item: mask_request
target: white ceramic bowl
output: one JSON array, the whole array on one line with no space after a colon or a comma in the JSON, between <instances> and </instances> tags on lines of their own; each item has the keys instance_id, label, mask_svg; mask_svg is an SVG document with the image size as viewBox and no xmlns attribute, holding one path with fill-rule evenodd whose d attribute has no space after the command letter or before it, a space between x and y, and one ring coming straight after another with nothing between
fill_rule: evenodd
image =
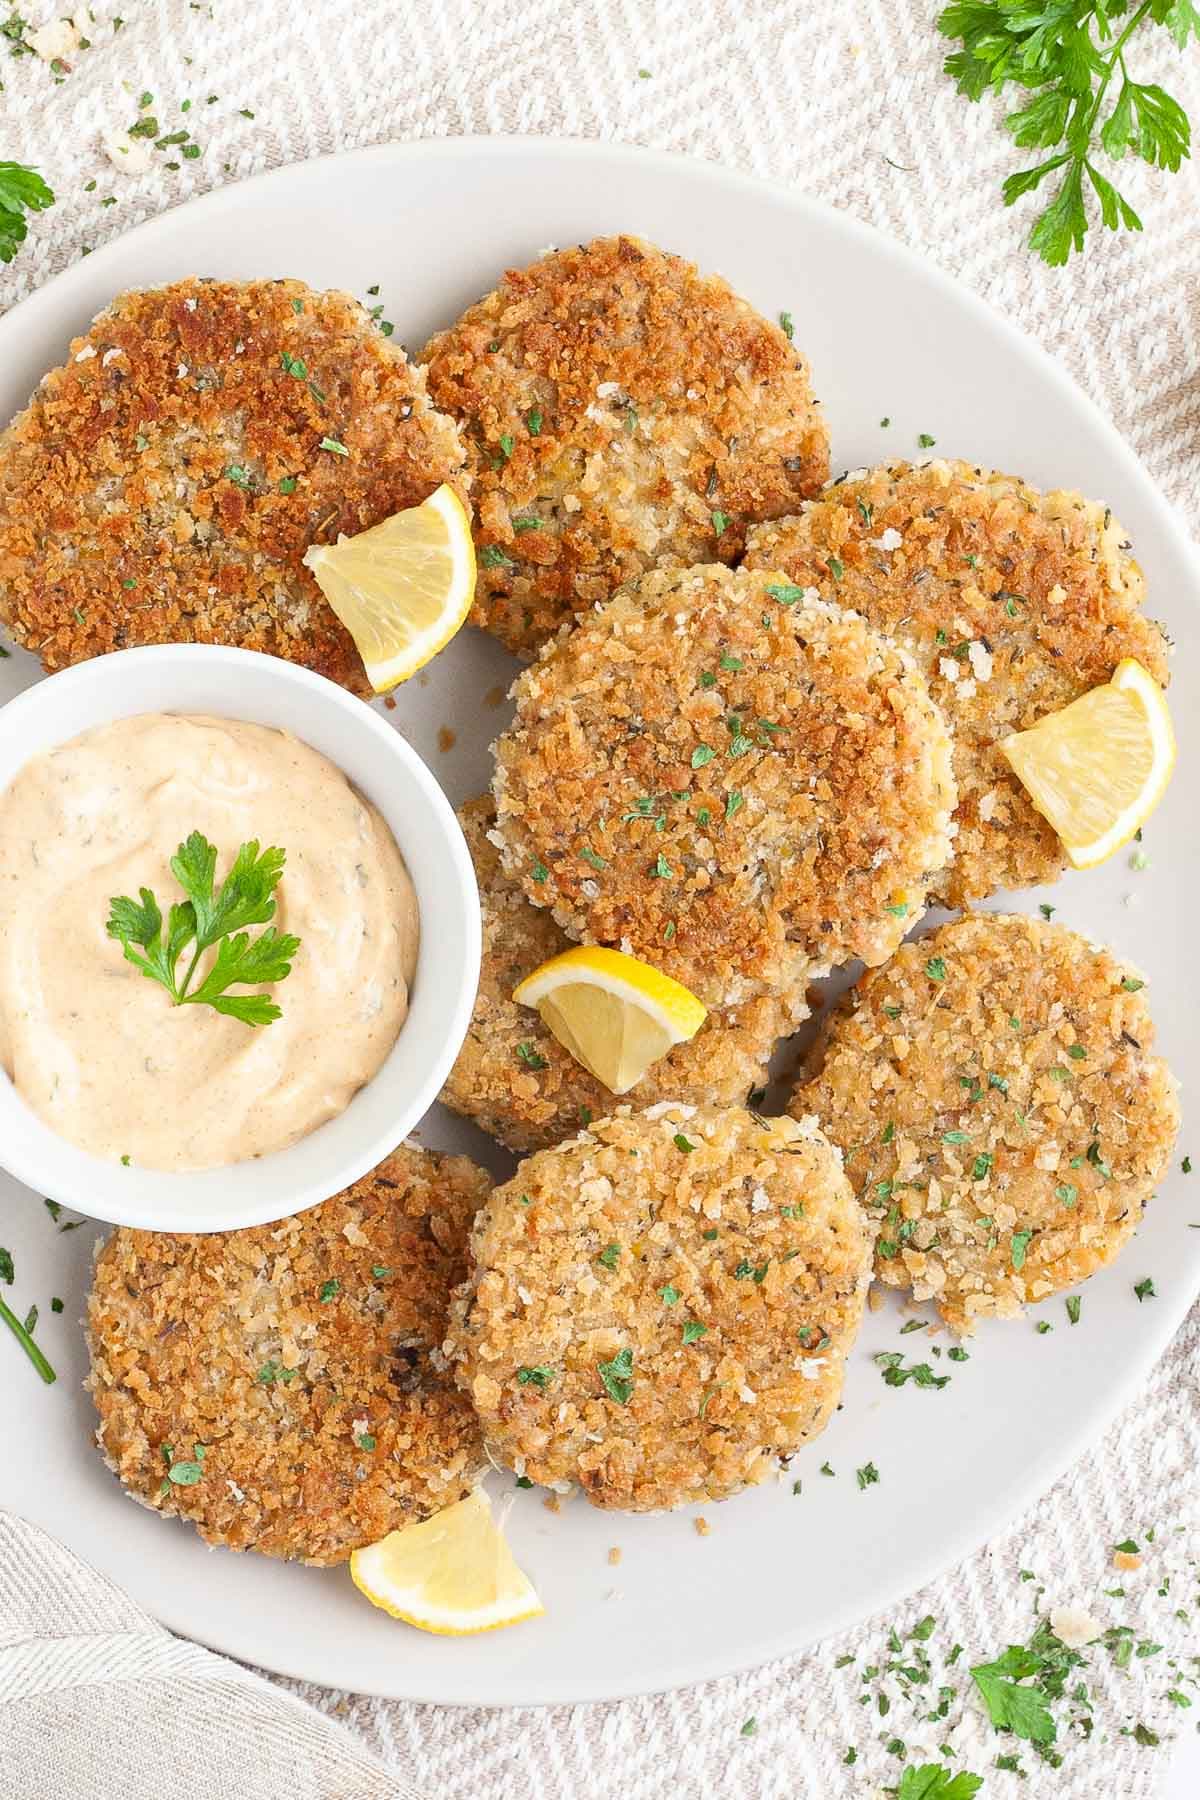
<instances>
[{"instance_id":1,"label":"white ceramic bowl","mask_svg":"<svg viewBox=\"0 0 1200 1800\"><path fill-rule=\"evenodd\" d=\"M411 1131L435 1099L465 1036L476 992L480 958L479 902L472 863L450 804L423 762L399 734L366 704L325 679L282 660L232 648L170 644L99 657L38 683L0 709L0 792L30 758L111 720L155 711L222 716L285 729L329 758L378 809L393 833L415 886L420 915L419 951L408 1016L387 1061L341 1114L286 1149L240 1164L194 1173L158 1172L111 1164L66 1142L41 1121L0 1073L0 1162L26 1185L70 1208L107 1222L168 1231L216 1231L275 1221L323 1201L371 1169Z\"/></svg>"}]
</instances>

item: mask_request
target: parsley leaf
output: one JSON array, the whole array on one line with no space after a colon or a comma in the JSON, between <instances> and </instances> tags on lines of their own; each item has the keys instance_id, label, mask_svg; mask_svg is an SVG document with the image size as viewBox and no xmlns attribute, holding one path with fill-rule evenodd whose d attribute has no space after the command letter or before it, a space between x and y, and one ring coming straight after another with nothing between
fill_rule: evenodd
<instances>
[{"instance_id":1,"label":"parsley leaf","mask_svg":"<svg viewBox=\"0 0 1200 1800\"><path fill-rule=\"evenodd\" d=\"M612 1400L622 1405L628 1404L633 1390L632 1367L634 1354L630 1348L621 1349L609 1362L602 1362L597 1365L597 1371L606 1392Z\"/></svg>"},{"instance_id":2,"label":"parsley leaf","mask_svg":"<svg viewBox=\"0 0 1200 1800\"><path fill-rule=\"evenodd\" d=\"M274 892L282 876L287 853L275 846L261 852L257 839L244 843L219 890L214 893L217 850L200 832L192 832L171 860L171 869L188 899L170 906L164 939L162 913L153 892L141 887L138 902L127 896L112 897L106 929L122 945L125 958L166 989L174 1004L206 1004L249 1025L268 1024L282 1015L279 1006L264 994L232 995L225 991L234 984L255 985L281 981L289 974L300 940L271 927L252 940L243 928L269 921L276 912ZM197 987L191 987L202 953L215 945L218 955ZM190 945L193 953L181 982L176 975L180 957Z\"/></svg>"},{"instance_id":3,"label":"parsley leaf","mask_svg":"<svg viewBox=\"0 0 1200 1800\"><path fill-rule=\"evenodd\" d=\"M1190 124L1184 108L1157 84L1138 82L1128 69L1131 40L1148 25L1165 27L1181 51L1200 33L1200 14L1193 0L1145 0L1137 6L1104 0L1043 0L1042 4L1021 5L1012 0L951 0L938 17L939 32L959 44L943 66L971 102L1015 84L1023 102L1003 120L1018 147L1051 153L1009 176L1002 189L1006 206L1050 184L1048 202L1032 224L1029 246L1051 266L1060 266L1081 249L1096 210L1105 229L1142 231L1141 219L1095 160L1100 152L1116 162L1131 154L1157 169L1175 172L1190 153Z\"/></svg>"},{"instance_id":4,"label":"parsley leaf","mask_svg":"<svg viewBox=\"0 0 1200 1800\"><path fill-rule=\"evenodd\" d=\"M1041 1673L1044 1659L1032 1649L1010 1645L1001 1657L992 1662L972 1666L970 1673L987 1709L992 1725L999 1730L1012 1730L1016 1736L1039 1745L1054 1743L1057 1734L1055 1722L1045 1703L1045 1697L1038 1687L1021 1685L1027 1677Z\"/></svg>"},{"instance_id":5,"label":"parsley leaf","mask_svg":"<svg viewBox=\"0 0 1200 1800\"><path fill-rule=\"evenodd\" d=\"M0 162L0 260L6 264L12 261L20 245L27 236L26 213L44 210L54 203L55 195L36 170L11 162Z\"/></svg>"},{"instance_id":6,"label":"parsley leaf","mask_svg":"<svg viewBox=\"0 0 1200 1800\"><path fill-rule=\"evenodd\" d=\"M897 1800L972 1800L983 1785L983 1778L966 1770L953 1774L943 1765L930 1763L904 1768L897 1794Z\"/></svg>"}]
</instances>

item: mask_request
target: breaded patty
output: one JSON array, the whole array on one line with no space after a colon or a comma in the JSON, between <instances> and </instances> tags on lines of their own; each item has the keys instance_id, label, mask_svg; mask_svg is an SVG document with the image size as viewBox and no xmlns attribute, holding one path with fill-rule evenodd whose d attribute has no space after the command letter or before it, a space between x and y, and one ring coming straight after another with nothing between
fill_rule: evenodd
<instances>
[{"instance_id":1,"label":"breaded patty","mask_svg":"<svg viewBox=\"0 0 1200 1800\"><path fill-rule=\"evenodd\" d=\"M741 1109L701 1110L663 1103L638 1114L627 1106L571 1141L528 1158L482 1209L472 1235L473 1279L453 1300L449 1348L494 1457L543 1485L579 1483L592 1504L643 1512L725 1497L766 1478L774 1464L821 1430L838 1402L847 1352L861 1321L870 1265L869 1240L838 1155L810 1122L759 1118Z\"/></svg>"},{"instance_id":2,"label":"breaded patty","mask_svg":"<svg viewBox=\"0 0 1200 1800\"><path fill-rule=\"evenodd\" d=\"M551 1145L612 1110L617 1103L612 1093L574 1059L542 1022L536 1010L513 1003L512 990L524 976L571 946L548 912L529 903L517 883L504 873L498 851L490 837L495 815L490 795L468 803L458 814L475 866L482 908L483 954L479 991L467 1036L440 1098L446 1106L469 1117L511 1149L522 1152ZM703 1105L742 1104L767 1078L767 1064L777 1040L792 1030L792 1022L778 1001L757 998L723 1014L711 1013L693 1040L677 1046L653 1066L631 1092L632 1105L643 1107L667 1097Z\"/></svg>"},{"instance_id":3,"label":"breaded patty","mask_svg":"<svg viewBox=\"0 0 1200 1800\"><path fill-rule=\"evenodd\" d=\"M805 982L854 955L876 964L890 955L922 909L928 877L946 861L955 795L947 730L910 658L855 617L787 585L785 577L708 566L688 571L661 571L631 585L545 652L515 683L516 721L498 742L495 791L505 867L572 937L628 949L682 981L709 1006L739 1005L754 995L784 996L802 1017Z\"/></svg>"},{"instance_id":4,"label":"breaded patty","mask_svg":"<svg viewBox=\"0 0 1200 1800\"><path fill-rule=\"evenodd\" d=\"M520 655L529 655L564 623L655 565L737 559L748 522L789 513L828 478L828 432L810 387L808 365L779 327L766 321L720 279L636 239L621 236L549 253L525 270L516 270L423 351L433 401L459 422L468 446L477 509L476 534L480 565L474 618Z\"/></svg>"},{"instance_id":5,"label":"breaded patty","mask_svg":"<svg viewBox=\"0 0 1200 1800\"><path fill-rule=\"evenodd\" d=\"M30 403L0 438L0 621L51 670L115 649L177 640L233 645L292 659L366 695L370 692L355 645L300 560L309 544L355 533L425 498L444 480L466 495L458 428L430 407L423 374L375 328L364 308L344 293L315 293L299 281L223 282L191 278L168 286L120 295L71 346L68 361L45 377Z\"/></svg>"},{"instance_id":6,"label":"breaded patty","mask_svg":"<svg viewBox=\"0 0 1200 1800\"><path fill-rule=\"evenodd\" d=\"M470 1491L484 1463L478 1428L441 1355L449 1291L463 1278L468 1229L490 1185L485 1174L465 1160L402 1147L347 1191L281 1224L197 1237L118 1229L99 1252L88 1310L92 1396L99 1414L98 1446L130 1494L163 1514L187 1518L212 1543L315 1564L342 1563L353 1550L456 1501Z\"/></svg>"},{"instance_id":7,"label":"breaded patty","mask_svg":"<svg viewBox=\"0 0 1200 1800\"><path fill-rule=\"evenodd\" d=\"M935 891L954 907L993 891L1054 881L1068 863L1058 835L1037 811L998 748L998 741L1107 681L1122 658L1135 657L1163 684L1168 678L1162 629L1141 614L1145 583L1122 530L1106 509L1071 492L1041 493L1020 480L961 463L940 460L914 466L902 462L851 475L792 518L750 532L745 566L786 569L793 580L853 608L912 652L954 736L959 801L954 855Z\"/></svg>"},{"instance_id":8,"label":"breaded patty","mask_svg":"<svg viewBox=\"0 0 1200 1800\"><path fill-rule=\"evenodd\" d=\"M936 1302L944 1319L962 1333L986 1316L1008 1317L1090 1275L1113 1259L1133 1232L1169 1157L1180 1119L1175 1083L1164 1061L1150 1054L1155 1032L1139 975L1106 949L1039 919L981 913L965 917L902 949L888 967L868 974L829 1021L819 1074L796 1092L792 1105L798 1115L816 1113L845 1152L847 1171L877 1230L876 1273L884 1282Z\"/></svg>"}]
</instances>

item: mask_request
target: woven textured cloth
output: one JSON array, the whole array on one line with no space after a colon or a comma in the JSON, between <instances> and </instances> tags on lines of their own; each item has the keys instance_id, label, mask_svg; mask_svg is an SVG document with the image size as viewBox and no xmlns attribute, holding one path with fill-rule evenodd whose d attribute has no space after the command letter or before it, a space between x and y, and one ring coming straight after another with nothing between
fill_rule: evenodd
<instances>
[{"instance_id":1,"label":"woven textured cloth","mask_svg":"<svg viewBox=\"0 0 1200 1800\"><path fill-rule=\"evenodd\" d=\"M188 1790L209 1800L417 1800L411 1788L392 1776L343 1728L249 1671L167 1633L104 1578L27 1522L0 1513L0 1792L14 1800L146 1800Z\"/></svg>"},{"instance_id":2,"label":"woven textured cloth","mask_svg":"<svg viewBox=\"0 0 1200 1800\"><path fill-rule=\"evenodd\" d=\"M576 135L668 148L790 183L877 226L956 275L1043 343L1094 397L1185 513L1200 490L1200 183L1194 167L1170 177L1128 164L1121 184L1148 224L1144 238L1092 234L1086 256L1065 273L1048 270L1025 251L1028 209L1003 210L998 186L1020 157L996 128L996 106L968 107L942 75L936 0L605 0L443 0L435 7L357 0L284 8L258 0L96 0L65 75L31 56L0 62L3 156L40 165L60 197L0 281L0 304L9 305L93 247L196 192L317 153L396 139L494 132ZM986 1800L1052 1792L1062 1800L1150 1800L1162 1787L1169 1737L1200 1707L1200 1690L1168 1671L1200 1650L1192 1620L1200 1546L1199 1311L1158 1368L1146 1394L1091 1454L1004 1537L900 1608L803 1657L678 1694L615 1705L514 1712L448 1711L290 1687L357 1730L396 1779L408 1778L432 1800L503 1796L755 1800L784 1795L856 1800L896 1786L902 1768L945 1744L987 1779ZM1083 1672L1095 1722L1063 1731L1063 1767L1053 1774L1021 1745L994 1737L967 1691L964 1664L1029 1637L1036 1604L1083 1606L1103 1626L1132 1623L1137 1644L1162 1646L1128 1658L1095 1647ZM146 171L116 173L101 138L134 122L144 91L165 135L187 128L193 141L147 157ZM1200 56L1181 59L1161 31L1137 44L1138 76L1162 81L1200 118ZM927 1684L884 1675L863 1686L863 1668L887 1668L889 1629L905 1632L927 1614L939 1621ZM1139 1570L1114 1572L1111 1548L1133 1528L1158 1527ZM91 1800L100 1788L0 1783L3 1793ZM994 1767L997 1751L1019 1751L1030 1780ZM331 1784L290 1790L330 1797L376 1791ZM945 1669L945 1651L956 1641L968 1652ZM239 1800L277 1791L245 1782Z\"/></svg>"}]
</instances>

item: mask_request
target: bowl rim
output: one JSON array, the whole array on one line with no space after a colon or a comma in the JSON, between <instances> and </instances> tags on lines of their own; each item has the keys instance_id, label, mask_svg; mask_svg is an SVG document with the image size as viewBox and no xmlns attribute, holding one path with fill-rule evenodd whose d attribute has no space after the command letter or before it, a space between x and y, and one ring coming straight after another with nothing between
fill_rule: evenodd
<instances>
[{"instance_id":1,"label":"bowl rim","mask_svg":"<svg viewBox=\"0 0 1200 1800\"><path fill-rule=\"evenodd\" d=\"M308 1209L360 1179L403 1142L436 1098L466 1035L477 991L482 935L478 891L473 862L449 799L421 756L369 703L304 666L241 647L174 642L109 652L41 678L0 708L0 794L30 759L101 725L98 717L27 747L28 727L48 706L69 708L74 695L112 694L111 721L152 711L202 713L261 724L254 701L240 694L245 682L289 700L296 712L295 722L281 727L316 749L352 780L335 750L312 744L304 723L319 709L327 724L356 739L362 754L392 761L402 776L403 804L424 814L424 829L444 853L441 874L451 879L438 887L436 925L419 893L428 877L405 850L384 795L367 792L397 839L419 896L420 933L415 990L431 952L438 952L437 980L425 979L440 1026L422 1074L393 1109L394 1125L369 1132L336 1160L336 1176L296 1174L286 1204L271 1195L284 1158L297 1162L304 1146L352 1114L361 1098L385 1082L411 1014L381 1067L341 1113L290 1145L255 1159L199 1171L133 1169L127 1196L107 1192L132 1173L63 1139L23 1098L6 1072L0 1068L0 1165L26 1186L71 1210L106 1223L160 1231L208 1233L274 1223ZM123 707L126 680L185 668L211 675L237 675L240 702L226 708L172 701L169 691L160 705Z\"/></svg>"}]
</instances>

